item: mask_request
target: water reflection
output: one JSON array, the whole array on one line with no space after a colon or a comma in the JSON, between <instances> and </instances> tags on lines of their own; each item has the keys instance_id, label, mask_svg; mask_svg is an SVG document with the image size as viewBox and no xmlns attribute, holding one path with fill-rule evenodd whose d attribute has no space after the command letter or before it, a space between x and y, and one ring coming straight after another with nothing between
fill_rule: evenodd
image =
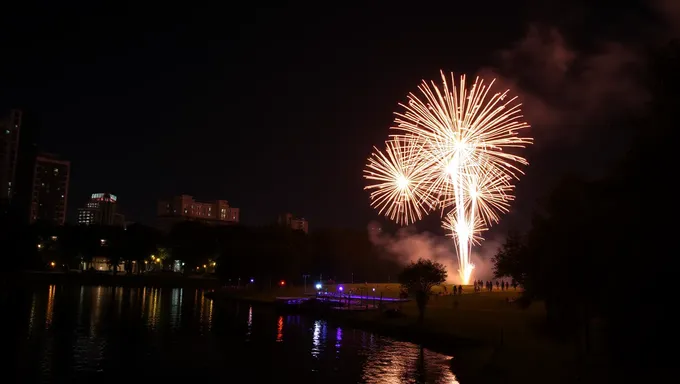
<instances>
[{"instance_id":1,"label":"water reflection","mask_svg":"<svg viewBox=\"0 0 680 384\"><path fill-rule=\"evenodd\" d=\"M49 328L52 323L53 319L54 309L54 302L56 287L55 285L50 285L48 289L48 299L46 313L46 319L45 324L46 328Z\"/></svg>"},{"instance_id":2,"label":"water reflection","mask_svg":"<svg viewBox=\"0 0 680 384\"><path fill-rule=\"evenodd\" d=\"M449 359L445 356L424 349L411 343L385 340L381 344L376 352L368 354L364 366L362 378L364 383L399 384L407 382L430 383L458 383L457 379L449 369L436 369L447 364Z\"/></svg>"},{"instance_id":3,"label":"water reflection","mask_svg":"<svg viewBox=\"0 0 680 384\"><path fill-rule=\"evenodd\" d=\"M252 332L253 312L253 308L251 304L249 307L248 314L247 326L246 341L250 341L250 337Z\"/></svg>"},{"instance_id":4,"label":"water reflection","mask_svg":"<svg viewBox=\"0 0 680 384\"><path fill-rule=\"evenodd\" d=\"M201 292L200 296L196 296L199 303L200 310L199 308L201 329L203 332L207 332L211 331L212 327L213 307L213 301L205 298Z\"/></svg>"},{"instance_id":5,"label":"water reflection","mask_svg":"<svg viewBox=\"0 0 680 384\"><path fill-rule=\"evenodd\" d=\"M336 333L336 344L335 342L336 353L339 353L341 345L342 337L342 328L338 327Z\"/></svg>"},{"instance_id":6,"label":"water reflection","mask_svg":"<svg viewBox=\"0 0 680 384\"><path fill-rule=\"evenodd\" d=\"M152 330L156 330L160 322L161 306L161 302L162 288L144 288L144 292L143 294L145 299L146 305L144 313L146 318L147 326Z\"/></svg>"},{"instance_id":7,"label":"water reflection","mask_svg":"<svg viewBox=\"0 0 680 384\"><path fill-rule=\"evenodd\" d=\"M86 382L96 378L152 376L173 378L183 375L218 377L227 369L238 375L247 375L252 382L266 381L274 370L281 381L339 383L351 382L374 383L457 383L449 367L450 357L422 349L413 344L400 342L355 329L338 327L323 321L296 315L281 315L265 308L221 305L206 299L201 290L182 289L45 286L26 295L23 316L27 326L20 346L3 345L4 352L17 355L17 375L25 377L24 382ZM274 362L271 370L261 370L262 358Z\"/></svg>"},{"instance_id":8,"label":"water reflection","mask_svg":"<svg viewBox=\"0 0 680 384\"><path fill-rule=\"evenodd\" d=\"M279 316L277 326L277 334L276 341L278 342L282 342L283 340L283 329L284 321L283 316Z\"/></svg>"},{"instance_id":9,"label":"water reflection","mask_svg":"<svg viewBox=\"0 0 680 384\"><path fill-rule=\"evenodd\" d=\"M171 325L175 328L179 327L181 323L182 307L182 303L183 289L179 288L172 289L172 294L170 317L171 317L170 321Z\"/></svg>"},{"instance_id":10,"label":"water reflection","mask_svg":"<svg viewBox=\"0 0 680 384\"><path fill-rule=\"evenodd\" d=\"M314 322L313 336L312 338L313 346L311 352L312 356L316 358L318 358L321 351L321 338L320 340L321 334L321 322L322 321L318 320Z\"/></svg>"}]
</instances>

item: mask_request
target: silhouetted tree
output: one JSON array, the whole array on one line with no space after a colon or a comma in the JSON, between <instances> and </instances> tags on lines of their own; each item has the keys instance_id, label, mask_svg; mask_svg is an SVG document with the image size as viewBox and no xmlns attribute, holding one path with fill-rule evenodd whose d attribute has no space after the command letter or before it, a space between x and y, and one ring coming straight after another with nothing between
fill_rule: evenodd
<instances>
[{"instance_id":1,"label":"silhouetted tree","mask_svg":"<svg viewBox=\"0 0 680 384\"><path fill-rule=\"evenodd\" d=\"M513 231L508 234L504 243L493 258L494 268L494 274L496 278L507 277L511 277L521 285L524 280L524 265L528 256L527 252L528 250L520 233Z\"/></svg>"},{"instance_id":2,"label":"silhouetted tree","mask_svg":"<svg viewBox=\"0 0 680 384\"><path fill-rule=\"evenodd\" d=\"M413 262L402 270L398 277L399 283L408 290L409 294L415 296L419 312L419 323L423 322L426 306L429 300L432 288L445 282L447 275L446 269L442 264L421 258L417 262Z\"/></svg>"}]
</instances>

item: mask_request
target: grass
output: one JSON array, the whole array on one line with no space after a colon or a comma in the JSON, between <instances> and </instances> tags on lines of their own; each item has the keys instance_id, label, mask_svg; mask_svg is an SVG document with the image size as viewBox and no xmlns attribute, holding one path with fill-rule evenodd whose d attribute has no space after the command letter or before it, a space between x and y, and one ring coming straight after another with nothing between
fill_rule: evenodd
<instances>
[{"instance_id":1,"label":"grass","mask_svg":"<svg viewBox=\"0 0 680 384\"><path fill-rule=\"evenodd\" d=\"M412 300L402 304L388 304L400 308L404 316L396 318L388 318L375 311L358 312L349 314L353 324L370 324L373 328L380 327L412 330L416 328L429 335L470 339L479 343L482 347L455 352L454 362L459 360L458 369L454 365L454 371L465 372L475 382L548 382L552 383L573 381L578 376L583 377L586 373L583 368L593 362L583 358L578 338L560 344L544 334L540 326L545 318L544 304L538 302L523 310L509 301L519 296L520 290L496 291L475 293L472 286L465 286L463 295L451 296L438 296L443 289L437 286L426 310L424 324L420 327L415 325L418 314L416 303ZM238 298L271 304L277 296L301 296L305 294L303 287L281 287L267 291L241 290L236 293ZM342 284L345 292L352 290L356 294L380 297L399 297L399 284ZM307 293L314 293L314 286L308 285ZM337 286L323 287L331 291L337 291Z\"/></svg>"}]
</instances>

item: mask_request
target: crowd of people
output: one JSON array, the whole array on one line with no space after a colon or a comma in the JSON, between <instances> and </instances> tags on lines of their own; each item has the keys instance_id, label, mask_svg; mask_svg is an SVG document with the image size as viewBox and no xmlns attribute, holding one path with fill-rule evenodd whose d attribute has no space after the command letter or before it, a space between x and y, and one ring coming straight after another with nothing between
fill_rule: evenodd
<instances>
[{"instance_id":1,"label":"crowd of people","mask_svg":"<svg viewBox=\"0 0 680 384\"><path fill-rule=\"evenodd\" d=\"M509 291L511 287L513 290L517 290L518 284L514 280L510 283L504 280L488 281L479 280L473 282L473 286L474 292L481 292L484 290L490 292L495 291ZM459 295L463 294L463 285L453 285L451 293L453 295ZM442 285L442 291L439 293L442 295L449 295L448 287L446 285ZM405 292L402 293L407 296Z\"/></svg>"},{"instance_id":2,"label":"crowd of people","mask_svg":"<svg viewBox=\"0 0 680 384\"><path fill-rule=\"evenodd\" d=\"M480 292L483 290L490 292L494 291L494 281L488 281L484 282L483 280L479 280L474 282L474 292ZM495 291L502 291L509 290L511 286L515 291L519 285L513 279L511 283L503 280L495 280Z\"/></svg>"}]
</instances>

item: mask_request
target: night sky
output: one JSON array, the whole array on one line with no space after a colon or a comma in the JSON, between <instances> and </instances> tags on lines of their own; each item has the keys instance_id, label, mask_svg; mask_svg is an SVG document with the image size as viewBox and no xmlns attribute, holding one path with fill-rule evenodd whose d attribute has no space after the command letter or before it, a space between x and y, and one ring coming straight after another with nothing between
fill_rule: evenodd
<instances>
[{"instance_id":1,"label":"night sky","mask_svg":"<svg viewBox=\"0 0 680 384\"><path fill-rule=\"evenodd\" d=\"M438 79L440 69L473 75L493 73L523 99L536 144L526 155L532 163L519 185L513 212L504 218L506 227L520 221L557 176L568 170L597 173L601 166L614 160L626 142L626 133L617 131L616 120L644 110L646 100L643 49L670 39L671 1L652 2L596 9L579 0L568 7L543 6L541 1L483 2L452 2L451 8L413 3L369 8L334 8L321 1L317 7L259 8L235 7L201 8L188 1L171 10L166 2L154 7L125 6L122 2L88 2L52 2L23 9L4 8L0 14L0 111L16 106L25 110L27 128L39 130L39 147L73 161L69 203L70 219L92 192L117 193L122 211L129 220L147 222L154 218L157 199L183 193L194 195L197 200L224 199L240 209L243 224L264 225L286 210L310 220L310 229L329 227L363 228L378 216L370 209L361 172L373 145L382 146L398 105L424 79Z\"/></svg>"}]
</instances>

